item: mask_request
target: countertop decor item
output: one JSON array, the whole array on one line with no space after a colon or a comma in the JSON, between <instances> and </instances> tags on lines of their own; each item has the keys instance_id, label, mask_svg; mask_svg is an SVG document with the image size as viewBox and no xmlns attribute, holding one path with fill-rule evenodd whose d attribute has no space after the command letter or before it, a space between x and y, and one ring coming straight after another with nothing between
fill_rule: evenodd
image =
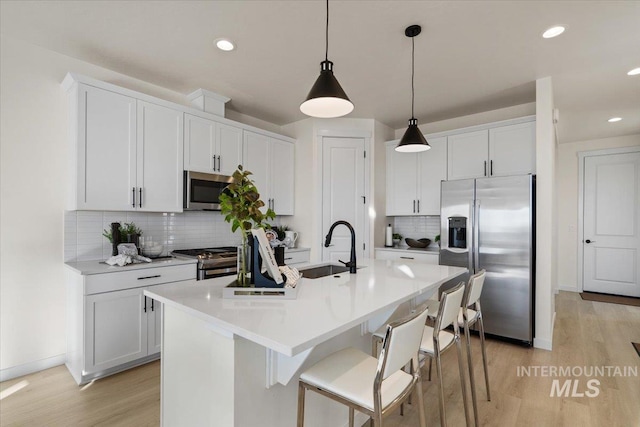
<instances>
[{"instance_id":1,"label":"countertop decor item","mask_svg":"<svg viewBox=\"0 0 640 427\"><path fill-rule=\"evenodd\" d=\"M400 243L403 237L402 235L398 233L394 233L392 236L393 246L395 247L399 246Z\"/></svg>"},{"instance_id":2,"label":"countertop decor item","mask_svg":"<svg viewBox=\"0 0 640 427\"><path fill-rule=\"evenodd\" d=\"M254 183L250 178L252 172L243 170L242 165L239 165L237 170L232 175L233 181L227 186L225 190L220 196L220 202L221 214L225 216L225 221L231 223L232 232L240 230L242 237L242 249L239 255L239 267L237 275L237 283L241 286L249 286L249 279L247 275L248 239L251 229L267 227L266 220L275 218L275 212L269 208L263 213L260 209L265 206L264 202L260 199L260 195Z\"/></svg>"},{"instance_id":3,"label":"countertop decor item","mask_svg":"<svg viewBox=\"0 0 640 427\"><path fill-rule=\"evenodd\" d=\"M430 240L425 238L417 240L409 238L406 238L405 241L408 245L409 246L413 248L425 248L429 245L431 241Z\"/></svg>"},{"instance_id":4,"label":"countertop decor item","mask_svg":"<svg viewBox=\"0 0 640 427\"><path fill-rule=\"evenodd\" d=\"M412 114L408 127L394 151L405 152L411 153L425 151L431 148L417 125L417 120L414 115L414 88L415 37L421 33L421 26L417 25L411 25L405 29L405 35L411 38L412 42L412 67L411 78L412 100L411 102Z\"/></svg>"},{"instance_id":5,"label":"countertop decor item","mask_svg":"<svg viewBox=\"0 0 640 427\"><path fill-rule=\"evenodd\" d=\"M329 1L326 1L326 20L325 43L325 60L321 62L321 73L312 87L306 99L300 106L300 111L311 117L329 118L340 117L350 113L355 108L337 80L333 73L333 62L328 60L328 38L329 16Z\"/></svg>"}]
</instances>

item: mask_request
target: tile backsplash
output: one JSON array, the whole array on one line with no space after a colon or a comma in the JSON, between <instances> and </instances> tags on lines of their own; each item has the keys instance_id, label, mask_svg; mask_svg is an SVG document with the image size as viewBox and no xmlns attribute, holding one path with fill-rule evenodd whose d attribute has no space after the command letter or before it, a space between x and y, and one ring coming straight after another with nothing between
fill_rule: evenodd
<instances>
[{"instance_id":1,"label":"tile backsplash","mask_svg":"<svg viewBox=\"0 0 640 427\"><path fill-rule=\"evenodd\" d=\"M240 232L232 233L230 224L225 222L220 212L214 211L193 211L181 213L108 212L92 211L66 211L64 225L64 262L74 261L101 260L110 258L112 249L111 244L102 234L104 229L109 230L112 222L128 223L132 222L141 229L145 238L150 237L155 241L161 242L164 246L163 256L175 249L183 249L224 246L235 246L241 244ZM278 225L277 218L272 223Z\"/></svg>"},{"instance_id":2,"label":"tile backsplash","mask_svg":"<svg viewBox=\"0 0 640 427\"><path fill-rule=\"evenodd\" d=\"M400 216L398 217L394 217L391 223L394 233L398 233L402 235L403 239L401 246L406 246L404 239L408 237L413 239L428 238L432 240L431 246L436 245L434 241L436 235L440 234L440 216Z\"/></svg>"}]
</instances>

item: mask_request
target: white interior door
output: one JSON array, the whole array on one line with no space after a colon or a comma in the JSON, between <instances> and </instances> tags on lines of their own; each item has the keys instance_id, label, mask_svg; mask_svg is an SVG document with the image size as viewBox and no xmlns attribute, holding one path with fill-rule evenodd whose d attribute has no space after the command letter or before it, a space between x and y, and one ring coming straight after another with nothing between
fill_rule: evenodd
<instances>
[{"instance_id":1,"label":"white interior door","mask_svg":"<svg viewBox=\"0 0 640 427\"><path fill-rule=\"evenodd\" d=\"M365 198L365 160L364 156L365 142L364 138L350 138L324 137L322 144L323 161L322 166L323 173L322 178L323 215L322 226L323 261L337 262L339 260L350 261L351 235L347 227L341 225L336 227L333 233L330 247L324 247L324 239L334 221L343 220L349 222L355 230L356 238L356 256L360 259L365 257L365 244L368 237L365 231L365 208L368 202Z\"/></svg>"},{"instance_id":2,"label":"white interior door","mask_svg":"<svg viewBox=\"0 0 640 427\"><path fill-rule=\"evenodd\" d=\"M640 152L585 157L584 174L583 289L587 291L640 297L640 285L638 275L638 267L640 263L640 209Z\"/></svg>"}]
</instances>

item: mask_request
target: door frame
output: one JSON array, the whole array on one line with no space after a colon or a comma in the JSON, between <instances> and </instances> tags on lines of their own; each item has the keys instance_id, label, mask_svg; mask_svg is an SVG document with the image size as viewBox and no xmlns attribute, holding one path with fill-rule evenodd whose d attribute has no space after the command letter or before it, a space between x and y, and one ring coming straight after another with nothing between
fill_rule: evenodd
<instances>
[{"instance_id":1,"label":"door frame","mask_svg":"<svg viewBox=\"0 0 640 427\"><path fill-rule=\"evenodd\" d=\"M579 161L578 168L578 220L577 257L577 282L578 292L583 292L584 288L584 264L583 260L584 252L584 247L583 243L584 239L584 192L585 170L585 162L586 158L591 157L640 152L640 146L633 146L629 147L616 148L585 151L577 152Z\"/></svg>"},{"instance_id":2,"label":"door frame","mask_svg":"<svg viewBox=\"0 0 640 427\"><path fill-rule=\"evenodd\" d=\"M373 159L373 154L371 148L371 141L372 135L370 131L358 130L319 129L316 134L316 155L319 179L317 179L315 191L316 197L315 201L317 207L322 208L323 200L323 184L324 180L323 171L324 170L323 159L324 138L344 138L363 139L366 156L364 164L364 191L367 199L364 208L365 216L364 220L363 241L365 245L364 258L370 258L372 253L371 243L373 239L370 232L371 228L371 222L376 218L372 218L370 214L370 209L372 205L371 182L371 163ZM322 259L322 246L324 243L324 230L322 230L323 214L320 213L315 231L316 237L315 241L319 243L319 259Z\"/></svg>"}]
</instances>

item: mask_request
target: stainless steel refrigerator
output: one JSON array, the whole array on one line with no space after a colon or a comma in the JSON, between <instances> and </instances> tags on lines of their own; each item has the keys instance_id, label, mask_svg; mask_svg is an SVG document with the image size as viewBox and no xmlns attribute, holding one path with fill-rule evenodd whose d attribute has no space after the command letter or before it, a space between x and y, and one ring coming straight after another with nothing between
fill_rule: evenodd
<instances>
[{"instance_id":1,"label":"stainless steel refrigerator","mask_svg":"<svg viewBox=\"0 0 640 427\"><path fill-rule=\"evenodd\" d=\"M465 267L472 273L485 269L487 273L480 301L486 333L521 341L531 345L533 341L534 327L535 239L535 175L521 175L520 176L498 177L450 181L443 181L441 187L441 237L440 264Z\"/></svg>"}]
</instances>

